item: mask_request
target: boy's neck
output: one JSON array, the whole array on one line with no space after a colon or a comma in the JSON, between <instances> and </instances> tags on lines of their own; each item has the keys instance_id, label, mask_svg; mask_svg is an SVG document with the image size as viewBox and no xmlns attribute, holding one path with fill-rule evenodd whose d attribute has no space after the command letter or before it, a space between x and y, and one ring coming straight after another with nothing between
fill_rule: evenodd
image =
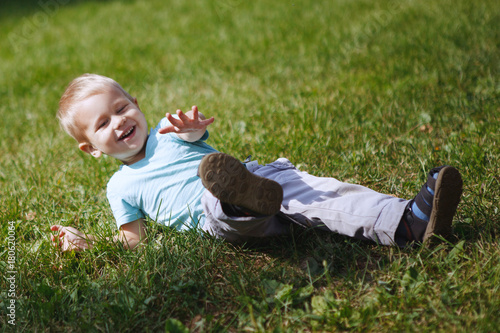
<instances>
[{"instance_id":1,"label":"boy's neck","mask_svg":"<svg viewBox=\"0 0 500 333\"><path fill-rule=\"evenodd\" d=\"M140 161L145 158L146 154L147 140L148 142L149 135L148 135L141 150L135 155L126 160L120 160L123 164L128 166L136 163Z\"/></svg>"}]
</instances>

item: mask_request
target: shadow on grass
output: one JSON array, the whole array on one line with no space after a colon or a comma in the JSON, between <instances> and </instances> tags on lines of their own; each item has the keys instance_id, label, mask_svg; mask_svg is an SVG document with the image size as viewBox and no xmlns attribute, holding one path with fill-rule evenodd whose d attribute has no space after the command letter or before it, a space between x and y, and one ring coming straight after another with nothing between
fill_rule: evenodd
<instances>
[{"instance_id":1,"label":"shadow on grass","mask_svg":"<svg viewBox=\"0 0 500 333\"><path fill-rule=\"evenodd\" d=\"M326 231L306 229L293 226L292 233L288 236L277 237L249 242L239 246L255 253L262 253L278 260L284 264L302 271L305 275L309 275L313 278L323 276L327 272L332 278L344 280L368 282L372 280L372 273L383 270L395 260L407 256L419 255L421 249L417 246L402 249L390 246L378 245L373 242L360 240ZM461 224L455 224L455 230L452 236L447 239L447 243L455 245L461 241L475 242L480 236L480 232L468 230L465 234ZM423 246L428 249L432 249L445 242L437 239L429 246ZM493 231L486 234L494 234Z\"/></svg>"},{"instance_id":2,"label":"shadow on grass","mask_svg":"<svg viewBox=\"0 0 500 333\"><path fill-rule=\"evenodd\" d=\"M60 9L61 7L80 4L86 2L107 3L116 1L114 0L49 0L2 0L0 3L0 21L6 17L10 18L15 17L20 18L40 13L44 15L52 15ZM37 17L33 19L40 21L46 20L46 17Z\"/></svg>"},{"instance_id":3,"label":"shadow on grass","mask_svg":"<svg viewBox=\"0 0 500 333\"><path fill-rule=\"evenodd\" d=\"M355 239L330 232L310 229L303 229L292 225L292 231L290 235L252 241L238 246L255 253L262 253L276 259L285 265L301 271L312 278L319 277L327 272L330 276L342 279L370 279L365 273L371 270L381 270L385 264L390 262L388 246L379 246L373 242Z\"/></svg>"}]
</instances>

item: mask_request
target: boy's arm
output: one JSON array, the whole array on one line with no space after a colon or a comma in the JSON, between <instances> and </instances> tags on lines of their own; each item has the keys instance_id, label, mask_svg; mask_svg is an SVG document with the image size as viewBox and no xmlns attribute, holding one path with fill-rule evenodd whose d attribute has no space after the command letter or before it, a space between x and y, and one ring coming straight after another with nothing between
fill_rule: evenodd
<instances>
[{"instance_id":1,"label":"boy's arm","mask_svg":"<svg viewBox=\"0 0 500 333\"><path fill-rule=\"evenodd\" d=\"M194 142L200 139L205 133L207 127L214 122L214 118L212 117L208 119L201 113L198 112L197 106L193 106L191 111L184 113L180 110L175 111L180 119L175 118L169 113L166 114L166 118L170 121L171 125L162 128L157 131L161 134L171 133L171 132L175 133L183 140L189 142Z\"/></svg>"},{"instance_id":2,"label":"boy's arm","mask_svg":"<svg viewBox=\"0 0 500 333\"><path fill-rule=\"evenodd\" d=\"M145 222L142 218L123 225L120 228L118 239L123 245L127 249L134 249L139 243L147 241L146 228Z\"/></svg>"},{"instance_id":3,"label":"boy's arm","mask_svg":"<svg viewBox=\"0 0 500 333\"><path fill-rule=\"evenodd\" d=\"M92 248L95 240L95 236L85 234L72 227L66 227L59 225L53 225L50 230L60 232L56 235L52 235L51 239L55 246L60 247L63 252L70 251L80 251ZM127 249L133 249L141 242L147 241L146 236L146 229L144 219L138 219L138 220L125 224L120 227L119 234L110 240L114 243L121 243Z\"/></svg>"}]
</instances>

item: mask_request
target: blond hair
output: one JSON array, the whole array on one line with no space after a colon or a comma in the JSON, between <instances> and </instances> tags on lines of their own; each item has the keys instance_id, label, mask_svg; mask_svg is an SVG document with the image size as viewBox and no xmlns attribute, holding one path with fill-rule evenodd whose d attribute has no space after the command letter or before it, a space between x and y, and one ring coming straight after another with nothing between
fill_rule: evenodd
<instances>
[{"instance_id":1,"label":"blond hair","mask_svg":"<svg viewBox=\"0 0 500 333\"><path fill-rule=\"evenodd\" d=\"M87 73L80 76L71 81L61 98L59 102L59 108L57 113L57 117L62 128L72 137L79 142L87 141L83 131L76 122L75 116L77 111L76 104L90 97L101 94L110 88L117 88L128 100L133 101L131 95L124 90L121 85L111 78L100 75Z\"/></svg>"}]
</instances>

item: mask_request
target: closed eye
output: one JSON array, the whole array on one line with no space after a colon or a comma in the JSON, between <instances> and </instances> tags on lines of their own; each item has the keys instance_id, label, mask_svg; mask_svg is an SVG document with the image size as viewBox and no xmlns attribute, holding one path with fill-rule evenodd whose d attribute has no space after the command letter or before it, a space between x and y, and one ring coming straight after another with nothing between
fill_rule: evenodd
<instances>
[{"instance_id":1,"label":"closed eye","mask_svg":"<svg viewBox=\"0 0 500 333\"><path fill-rule=\"evenodd\" d=\"M117 114L119 114L125 110L126 106L125 104L124 106L123 106L117 110Z\"/></svg>"},{"instance_id":2,"label":"closed eye","mask_svg":"<svg viewBox=\"0 0 500 333\"><path fill-rule=\"evenodd\" d=\"M98 129L100 129L104 127L108 122L107 118L106 120L101 121L98 125L97 128Z\"/></svg>"}]
</instances>

